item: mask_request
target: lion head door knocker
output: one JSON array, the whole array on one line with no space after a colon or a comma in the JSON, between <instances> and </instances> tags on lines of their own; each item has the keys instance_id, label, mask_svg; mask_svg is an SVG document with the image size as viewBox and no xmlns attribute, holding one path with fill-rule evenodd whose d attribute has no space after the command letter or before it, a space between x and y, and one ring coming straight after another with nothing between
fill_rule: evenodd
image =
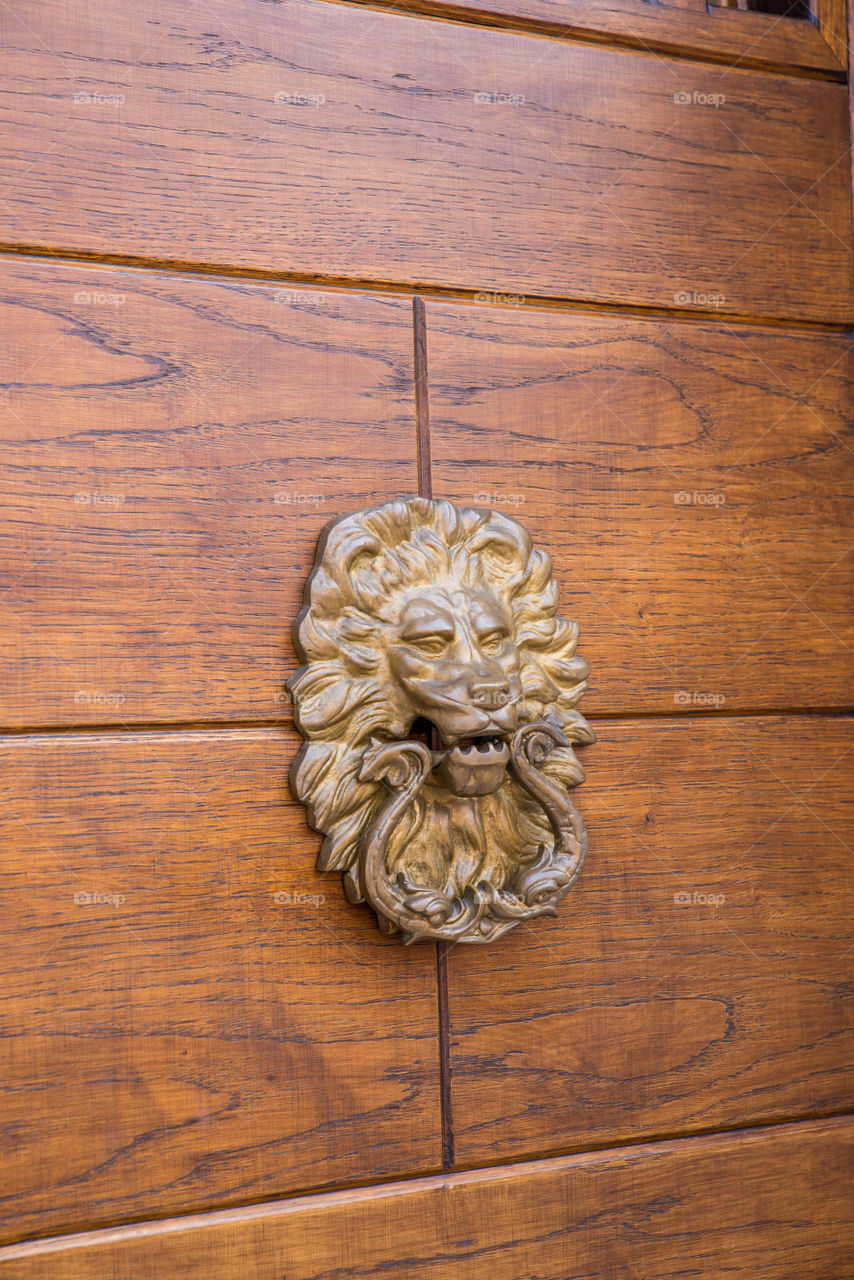
<instances>
[{"instance_id":1,"label":"lion head door knocker","mask_svg":"<svg viewBox=\"0 0 854 1280\"><path fill-rule=\"evenodd\" d=\"M588 843L582 821L567 792L585 778L571 744L593 742L593 733L575 707L586 686L588 663L575 654L578 625L556 616L558 596L547 554L533 547L528 531L504 514L419 498L389 502L336 520L324 531L295 632L302 665L289 682L297 726L306 740L291 770L291 790L307 807L310 824L325 835L317 863L321 870L341 870L347 899L371 904L383 933L400 932L407 943L420 939L483 942L497 938L521 921L552 913L579 875Z\"/></svg>"}]
</instances>

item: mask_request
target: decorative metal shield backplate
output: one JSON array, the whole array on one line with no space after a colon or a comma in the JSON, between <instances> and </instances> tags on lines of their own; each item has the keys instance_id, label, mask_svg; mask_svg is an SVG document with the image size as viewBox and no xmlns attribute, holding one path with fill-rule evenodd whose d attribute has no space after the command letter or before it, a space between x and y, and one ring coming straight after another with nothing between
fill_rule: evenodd
<instances>
[{"instance_id":1,"label":"decorative metal shield backplate","mask_svg":"<svg viewBox=\"0 0 854 1280\"><path fill-rule=\"evenodd\" d=\"M385 503L335 520L322 535L294 637L303 665L289 681L297 726L306 740L291 770L291 790L307 806L310 824L325 835L317 863L321 870L341 870L348 900L371 904L383 933L400 932L405 942L427 938L481 943L497 938L520 921L552 913L580 873L587 842L583 823L567 792L585 779L572 744L593 742L593 733L575 707L586 686L588 663L576 655L577 625L557 616L558 594L547 553L535 548L524 527L502 513L416 498Z\"/></svg>"}]
</instances>

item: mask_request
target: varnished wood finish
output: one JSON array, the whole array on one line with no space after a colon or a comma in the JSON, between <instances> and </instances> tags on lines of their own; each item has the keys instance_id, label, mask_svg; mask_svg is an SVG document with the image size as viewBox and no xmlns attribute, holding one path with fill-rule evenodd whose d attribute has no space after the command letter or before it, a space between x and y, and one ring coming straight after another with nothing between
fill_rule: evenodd
<instances>
[{"instance_id":1,"label":"varnished wood finish","mask_svg":"<svg viewBox=\"0 0 854 1280\"><path fill-rule=\"evenodd\" d=\"M846 0L812 0L813 15L822 39L826 42L833 55L845 70L849 69L847 6Z\"/></svg>"},{"instance_id":2,"label":"varnished wood finish","mask_svg":"<svg viewBox=\"0 0 854 1280\"><path fill-rule=\"evenodd\" d=\"M676 306L680 293L720 294L723 312L846 321L852 309L852 263L844 85L733 69L305 0L279 5L212 0L202 8L158 0L142 7L100 0L96 26L77 4L5 10L9 95L14 107L7 130L10 184L3 198L6 242L348 278Z\"/></svg>"},{"instance_id":3,"label":"varnished wood finish","mask_svg":"<svg viewBox=\"0 0 854 1280\"><path fill-rule=\"evenodd\" d=\"M815 25L705 7L703 0L404 0L402 5L249 0L17 3L1 8L7 167L0 206L4 516L0 517L0 694L3 898L0 920L1 1280L678 1280L851 1280L852 1050L851 720L839 714L850 698L850 578L852 230L841 0L814 0ZM289 717L281 680L295 667L289 636L320 530L329 517L432 486L434 495L508 510L552 551L567 614L579 618L599 742L582 753L590 781L575 794L591 834L587 869L557 917L484 948L400 947L313 868L319 844L285 786L297 735L253 722ZM408 295L423 288L470 298L417 303Z\"/></svg>"},{"instance_id":4,"label":"varnished wood finish","mask_svg":"<svg viewBox=\"0 0 854 1280\"><path fill-rule=\"evenodd\" d=\"M812 0L817 22L782 20L775 15L709 6L701 0L678 0L674 3L652 5L645 0L399 0L394 7L405 12L433 13L473 21L509 24L518 23L558 35L628 44L642 51L660 53L665 48L723 61L735 67L762 65L841 75L847 62L844 46L844 0Z\"/></svg>"},{"instance_id":5,"label":"varnished wood finish","mask_svg":"<svg viewBox=\"0 0 854 1280\"><path fill-rule=\"evenodd\" d=\"M547 1153L568 1147L852 1109L854 1024L850 987L854 958L854 888L849 875L853 828L854 719L771 717L747 719L598 722L598 743L584 750L588 781L576 794L588 828L591 853L581 878L556 919L520 929L504 942L501 961L454 946L448 952L452 1097L457 1161L464 1165Z\"/></svg>"},{"instance_id":6,"label":"varnished wood finish","mask_svg":"<svg viewBox=\"0 0 854 1280\"><path fill-rule=\"evenodd\" d=\"M417 488L410 301L134 271L104 271L6 259L0 274L5 354L4 445L0 469L5 502L0 528L0 722L6 726L158 722L271 718L290 711L281 685L296 664L289 638L321 528L332 517Z\"/></svg>"},{"instance_id":7,"label":"varnished wood finish","mask_svg":"<svg viewBox=\"0 0 854 1280\"><path fill-rule=\"evenodd\" d=\"M854 1247L849 1187L854 1145L854 1122L844 1119L607 1151L305 1199L69 1240L58 1240L0 1252L0 1276L5 1280L135 1280L210 1280L210 1276L252 1276L254 1280L325 1280L333 1276L392 1280L568 1280L600 1280L639 1276L646 1280L679 1280L687 1275L738 1280L846 1280Z\"/></svg>"},{"instance_id":8,"label":"varnished wood finish","mask_svg":"<svg viewBox=\"0 0 854 1280\"><path fill-rule=\"evenodd\" d=\"M409 301L135 272L110 272L7 261L4 274L8 369L4 463L2 718L6 725L216 720L288 714L280 683L294 665L289 636L319 531L331 516L417 489ZM847 700L851 645L849 514L851 343L843 337L517 308L472 307L427 303L435 493L468 503L481 494L524 521L553 556L565 603L582 624L582 650L592 663L591 710L672 710L686 692L698 708L840 705ZM74 302L81 295L124 298L121 304Z\"/></svg>"},{"instance_id":9,"label":"varnished wood finish","mask_svg":"<svg viewBox=\"0 0 854 1280\"><path fill-rule=\"evenodd\" d=\"M435 962L432 947L406 950L377 936L371 916L346 905L336 884L314 872L314 841L297 806L284 803L286 770L296 748L295 734L237 730L214 732L43 735L0 742L3 813L2 999L0 1003L3 1109L0 1119L4 1239L245 1202L324 1185L441 1168Z\"/></svg>"},{"instance_id":10,"label":"varnished wood finish","mask_svg":"<svg viewBox=\"0 0 854 1280\"><path fill-rule=\"evenodd\" d=\"M426 304L434 493L455 501L496 506L520 520L551 553L564 607L581 624L580 650L593 669L585 712L671 711L681 706L710 710L847 705L851 697L851 498L854 476L850 407L854 390L854 355L850 338L791 331L517 308L473 307L430 301Z\"/></svg>"}]
</instances>

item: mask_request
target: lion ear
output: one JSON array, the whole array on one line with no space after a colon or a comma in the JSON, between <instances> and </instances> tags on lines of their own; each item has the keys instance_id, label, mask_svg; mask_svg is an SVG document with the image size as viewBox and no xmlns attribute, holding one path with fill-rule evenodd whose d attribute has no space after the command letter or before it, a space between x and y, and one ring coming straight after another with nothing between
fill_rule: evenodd
<instances>
[{"instance_id":1,"label":"lion ear","mask_svg":"<svg viewBox=\"0 0 854 1280\"><path fill-rule=\"evenodd\" d=\"M375 672L380 666L380 656L371 648L350 643L342 640L339 645L341 653L355 670L364 673Z\"/></svg>"},{"instance_id":2,"label":"lion ear","mask_svg":"<svg viewBox=\"0 0 854 1280\"><path fill-rule=\"evenodd\" d=\"M380 665L380 654L375 642L377 631L377 624L359 611L348 608L344 612L336 627L336 643L341 655L346 659L355 670L366 673L376 671Z\"/></svg>"}]
</instances>

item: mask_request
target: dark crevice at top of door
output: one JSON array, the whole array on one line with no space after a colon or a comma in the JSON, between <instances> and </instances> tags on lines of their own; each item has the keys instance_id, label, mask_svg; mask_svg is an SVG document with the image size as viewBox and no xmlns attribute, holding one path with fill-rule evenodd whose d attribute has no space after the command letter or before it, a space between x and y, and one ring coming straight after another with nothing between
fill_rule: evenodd
<instances>
[{"instance_id":1,"label":"dark crevice at top of door","mask_svg":"<svg viewBox=\"0 0 854 1280\"><path fill-rule=\"evenodd\" d=\"M764 13L792 19L811 21L813 16L811 10L809 0L708 0L707 6L710 10L714 8L726 8L744 11Z\"/></svg>"}]
</instances>

